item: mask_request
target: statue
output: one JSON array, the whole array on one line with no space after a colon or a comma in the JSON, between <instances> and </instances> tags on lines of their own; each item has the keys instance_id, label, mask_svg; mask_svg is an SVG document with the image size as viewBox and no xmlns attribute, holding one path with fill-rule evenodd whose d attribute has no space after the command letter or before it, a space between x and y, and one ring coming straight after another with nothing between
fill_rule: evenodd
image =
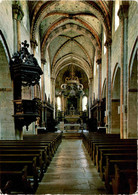
<instances>
[{"instance_id":1,"label":"statue","mask_svg":"<svg viewBox=\"0 0 138 195\"><path fill-rule=\"evenodd\" d=\"M74 104L71 104L70 109L70 114L73 115L75 114L75 109L73 105Z\"/></svg>"}]
</instances>

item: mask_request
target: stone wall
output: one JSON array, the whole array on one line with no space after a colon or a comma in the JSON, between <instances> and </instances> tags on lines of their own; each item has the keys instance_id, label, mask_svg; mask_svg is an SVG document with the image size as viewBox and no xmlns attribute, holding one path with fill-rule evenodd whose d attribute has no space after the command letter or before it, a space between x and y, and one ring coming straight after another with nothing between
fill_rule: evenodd
<instances>
[{"instance_id":1,"label":"stone wall","mask_svg":"<svg viewBox=\"0 0 138 195\"><path fill-rule=\"evenodd\" d=\"M14 112L13 99L13 81L12 83L11 78L8 61L4 50L4 47L0 40L0 138L1 140L8 139L8 140L15 139L14 121L14 117L13 116Z\"/></svg>"},{"instance_id":2,"label":"stone wall","mask_svg":"<svg viewBox=\"0 0 138 195\"><path fill-rule=\"evenodd\" d=\"M129 87L128 98L128 122L127 120L128 125L127 136L129 138L133 138L137 137L138 134L137 133L138 121L137 123L138 115L138 104L137 106L138 95L137 88L138 90L137 77L138 68L137 65L137 53L134 53L134 61L132 61L132 71L130 79Z\"/></svg>"},{"instance_id":3,"label":"stone wall","mask_svg":"<svg viewBox=\"0 0 138 195\"><path fill-rule=\"evenodd\" d=\"M130 63L130 59L134 45L136 41L138 34L138 15L137 11L138 9L138 5L137 1L129 1L130 7L129 5L128 20L128 64Z\"/></svg>"},{"instance_id":4,"label":"stone wall","mask_svg":"<svg viewBox=\"0 0 138 195\"><path fill-rule=\"evenodd\" d=\"M120 105L120 100L116 99L113 99L112 102L112 128L111 133L115 134L119 134L120 132L120 114L118 112L118 108Z\"/></svg>"},{"instance_id":5,"label":"stone wall","mask_svg":"<svg viewBox=\"0 0 138 195\"><path fill-rule=\"evenodd\" d=\"M0 3L0 29L2 32L4 36L8 46L10 54L11 56L13 53L13 27L12 12L12 1L5 0L1 2Z\"/></svg>"}]
</instances>

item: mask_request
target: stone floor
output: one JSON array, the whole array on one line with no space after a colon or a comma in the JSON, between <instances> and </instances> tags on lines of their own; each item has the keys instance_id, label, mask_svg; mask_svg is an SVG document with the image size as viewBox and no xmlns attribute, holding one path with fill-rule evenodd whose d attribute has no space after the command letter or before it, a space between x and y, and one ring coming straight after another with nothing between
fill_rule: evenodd
<instances>
[{"instance_id":1,"label":"stone floor","mask_svg":"<svg viewBox=\"0 0 138 195\"><path fill-rule=\"evenodd\" d=\"M68 139L64 140L64 138L56 153L53 159L38 188L36 194L90 194L106 194L105 188L104 185L99 176L99 174L93 164L87 152L82 143L82 140Z\"/></svg>"}]
</instances>

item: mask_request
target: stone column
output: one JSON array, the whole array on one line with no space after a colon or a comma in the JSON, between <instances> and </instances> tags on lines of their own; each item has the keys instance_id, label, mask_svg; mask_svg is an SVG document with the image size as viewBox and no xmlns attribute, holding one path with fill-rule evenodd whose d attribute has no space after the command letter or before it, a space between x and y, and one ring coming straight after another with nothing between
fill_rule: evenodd
<instances>
[{"instance_id":1,"label":"stone column","mask_svg":"<svg viewBox=\"0 0 138 195\"><path fill-rule=\"evenodd\" d=\"M80 112L82 112L82 95L80 95Z\"/></svg>"},{"instance_id":2,"label":"stone column","mask_svg":"<svg viewBox=\"0 0 138 195\"><path fill-rule=\"evenodd\" d=\"M111 132L111 41L112 43L111 38L107 37L107 41L106 41L105 45L107 48L107 66L106 81L106 87L107 85L106 90L106 133L110 134Z\"/></svg>"},{"instance_id":3,"label":"stone column","mask_svg":"<svg viewBox=\"0 0 138 195\"><path fill-rule=\"evenodd\" d=\"M19 51L21 42L20 33L21 33L20 30L20 24L22 19L24 15L24 14L21 7L18 2L16 2L12 5L13 21L14 37L14 52L15 52Z\"/></svg>"},{"instance_id":4,"label":"stone column","mask_svg":"<svg viewBox=\"0 0 138 195\"><path fill-rule=\"evenodd\" d=\"M51 85L52 83L51 92L51 99L53 106L54 110L53 115L54 120L55 118L55 78L51 77Z\"/></svg>"},{"instance_id":5,"label":"stone column","mask_svg":"<svg viewBox=\"0 0 138 195\"><path fill-rule=\"evenodd\" d=\"M121 5L119 10L118 13L120 19L121 27L121 82L120 99L120 134L121 138L127 138L127 101L128 81L128 77L127 79L128 73L128 37L128 11L129 5L125 3Z\"/></svg>"},{"instance_id":6,"label":"stone column","mask_svg":"<svg viewBox=\"0 0 138 195\"><path fill-rule=\"evenodd\" d=\"M64 94L62 94L61 97L61 103L62 101L61 107L61 111L63 111L63 113L65 108L64 105L65 107L64 102Z\"/></svg>"},{"instance_id":7,"label":"stone column","mask_svg":"<svg viewBox=\"0 0 138 195\"><path fill-rule=\"evenodd\" d=\"M45 99L45 85L44 81L45 83L44 70L44 66L46 63L46 59L41 59L41 66L43 73L43 75L41 77L41 98L43 102Z\"/></svg>"},{"instance_id":8,"label":"stone column","mask_svg":"<svg viewBox=\"0 0 138 195\"><path fill-rule=\"evenodd\" d=\"M45 105L45 85L44 80L45 82L44 78L45 80L44 75L44 66L46 62L46 60L45 59L41 59L41 66L43 73L43 75L41 77L41 94L42 108L42 126L46 127L45 126L45 116L44 118L45 114L44 111L45 113L45 107L44 109Z\"/></svg>"},{"instance_id":9,"label":"stone column","mask_svg":"<svg viewBox=\"0 0 138 195\"><path fill-rule=\"evenodd\" d=\"M63 93L61 96L61 105L62 117L62 121L64 121L64 117L65 107L65 98Z\"/></svg>"},{"instance_id":10,"label":"stone column","mask_svg":"<svg viewBox=\"0 0 138 195\"><path fill-rule=\"evenodd\" d=\"M36 47L38 46L37 41L35 40L30 40L32 52L34 55L35 56ZM35 85L32 90L34 90L33 95L34 93L34 98L37 98L37 85Z\"/></svg>"},{"instance_id":11,"label":"stone column","mask_svg":"<svg viewBox=\"0 0 138 195\"><path fill-rule=\"evenodd\" d=\"M92 105L92 84L93 78L89 78L89 118L91 118L91 109L90 109Z\"/></svg>"},{"instance_id":12,"label":"stone column","mask_svg":"<svg viewBox=\"0 0 138 195\"><path fill-rule=\"evenodd\" d=\"M99 67L98 72L98 100L101 101L101 80L102 76L101 71L101 59L98 59L96 62Z\"/></svg>"},{"instance_id":13,"label":"stone column","mask_svg":"<svg viewBox=\"0 0 138 195\"><path fill-rule=\"evenodd\" d=\"M35 57L36 46L37 47L38 46L37 41L32 39L31 41L30 39L31 46L31 50L33 51L31 51ZM31 95L32 99L35 98L37 98L37 85L33 86L32 86L30 90L31 90ZM37 120L37 121L32 123L32 129L36 128L35 129L35 133L32 131L32 135L33 134L37 134L37 128L39 121L39 116ZM43 115L43 112L42 113Z\"/></svg>"},{"instance_id":14,"label":"stone column","mask_svg":"<svg viewBox=\"0 0 138 195\"><path fill-rule=\"evenodd\" d=\"M98 102L99 100L98 109L98 114L97 112L98 116L97 119L98 119L97 123L98 121L98 126L100 126L101 122L101 99L102 101L101 94L101 76L102 78L101 69L101 58L99 59L97 59L96 64L97 62L98 70Z\"/></svg>"},{"instance_id":15,"label":"stone column","mask_svg":"<svg viewBox=\"0 0 138 195\"><path fill-rule=\"evenodd\" d=\"M13 21L14 37L14 52L15 52L19 51L21 43L20 34L20 24L22 19L24 15L24 14L21 7L18 2L16 2L12 5ZM22 99L22 95L21 84L19 81L14 81L14 100L20 100ZM22 127L17 119L15 119L15 135L17 140L22 140L23 138L23 131Z\"/></svg>"},{"instance_id":16,"label":"stone column","mask_svg":"<svg viewBox=\"0 0 138 195\"><path fill-rule=\"evenodd\" d=\"M32 52L34 55L35 57L36 46L37 48L38 44L36 40L32 39L33 40L30 40Z\"/></svg>"}]
</instances>

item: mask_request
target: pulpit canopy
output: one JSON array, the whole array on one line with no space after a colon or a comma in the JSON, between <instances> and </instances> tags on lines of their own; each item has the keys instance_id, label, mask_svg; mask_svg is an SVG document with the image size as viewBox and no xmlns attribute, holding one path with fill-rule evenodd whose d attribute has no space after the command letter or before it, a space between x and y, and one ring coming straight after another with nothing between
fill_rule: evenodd
<instances>
[{"instance_id":1,"label":"pulpit canopy","mask_svg":"<svg viewBox=\"0 0 138 195\"><path fill-rule=\"evenodd\" d=\"M20 82L22 86L33 86L39 83L40 77L43 73L43 72L38 63L36 58L35 58L33 54L30 54L28 50L29 44L28 45L26 40L23 42L22 42L20 50L16 53L15 52L10 62L10 66L12 79L16 80Z\"/></svg>"}]
</instances>

